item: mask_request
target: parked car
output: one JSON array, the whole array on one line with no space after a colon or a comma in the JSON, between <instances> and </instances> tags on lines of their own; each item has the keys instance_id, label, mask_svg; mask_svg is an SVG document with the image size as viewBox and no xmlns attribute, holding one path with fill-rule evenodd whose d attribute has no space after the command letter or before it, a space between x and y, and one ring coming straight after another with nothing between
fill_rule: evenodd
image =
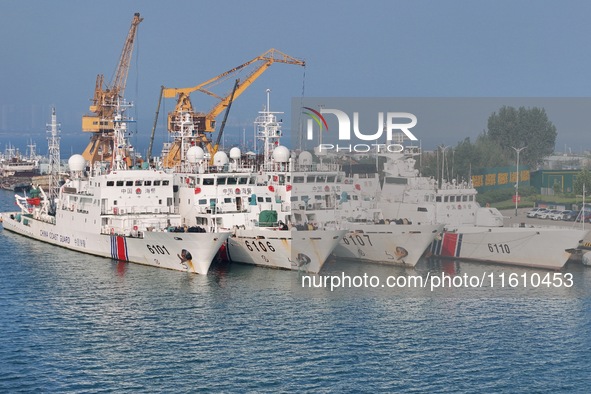
<instances>
[{"instance_id":1,"label":"parked car","mask_svg":"<svg viewBox=\"0 0 591 394\"><path fill-rule=\"evenodd\" d=\"M542 208L536 207L538 208L533 208L529 211L527 212L526 216L530 218L532 218L536 217L537 212L538 212L545 209L543 208Z\"/></svg>"},{"instance_id":2,"label":"parked car","mask_svg":"<svg viewBox=\"0 0 591 394\"><path fill-rule=\"evenodd\" d=\"M581 222L583 220L586 222L590 222L591 220L591 212L589 211L583 211L585 212L579 211L576 216L576 220L577 222Z\"/></svg>"},{"instance_id":3,"label":"parked car","mask_svg":"<svg viewBox=\"0 0 591 394\"><path fill-rule=\"evenodd\" d=\"M543 213L539 216L542 219L551 219L554 217L552 216L561 212L561 211L554 209L552 210L547 210L547 212Z\"/></svg>"},{"instance_id":4,"label":"parked car","mask_svg":"<svg viewBox=\"0 0 591 394\"><path fill-rule=\"evenodd\" d=\"M542 215L546 215L549 211L548 209L543 209L538 211L537 211L535 215L536 218L542 218Z\"/></svg>"},{"instance_id":5,"label":"parked car","mask_svg":"<svg viewBox=\"0 0 591 394\"><path fill-rule=\"evenodd\" d=\"M562 220L565 221L574 221L576 218L578 214L578 212L576 211L574 211L570 210L572 211L568 211L568 213L563 214Z\"/></svg>"},{"instance_id":6,"label":"parked car","mask_svg":"<svg viewBox=\"0 0 591 394\"><path fill-rule=\"evenodd\" d=\"M554 220L564 220L565 216L570 215L572 211L568 210L562 210L555 214L551 215L551 219Z\"/></svg>"}]
</instances>

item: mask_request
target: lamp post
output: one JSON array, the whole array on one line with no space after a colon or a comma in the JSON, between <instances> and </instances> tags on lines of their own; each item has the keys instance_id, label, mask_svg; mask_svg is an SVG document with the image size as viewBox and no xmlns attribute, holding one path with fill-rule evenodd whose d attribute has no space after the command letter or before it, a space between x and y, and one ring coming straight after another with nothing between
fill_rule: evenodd
<instances>
[{"instance_id":1,"label":"lamp post","mask_svg":"<svg viewBox=\"0 0 591 394\"><path fill-rule=\"evenodd\" d=\"M518 148L512 147L516 152L517 156L516 163L516 174L515 195L515 215L517 218L518 212L518 202L519 196L518 192L519 182L519 156L521 151L527 147L525 145L524 147Z\"/></svg>"}]
</instances>

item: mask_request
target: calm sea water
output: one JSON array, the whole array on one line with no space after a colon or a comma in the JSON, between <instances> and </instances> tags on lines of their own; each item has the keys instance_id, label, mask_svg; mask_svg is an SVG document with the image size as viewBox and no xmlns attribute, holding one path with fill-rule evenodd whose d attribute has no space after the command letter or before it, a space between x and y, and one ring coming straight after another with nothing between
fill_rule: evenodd
<instances>
[{"instance_id":1,"label":"calm sea water","mask_svg":"<svg viewBox=\"0 0 591 394\"><path fill-rule=\"evenodd\" d=\"M587 392L591 381L591 300L587 288L591 281L591 269L573 264L567 268L575 280L574 288L537 291L529 289L450 289L434 292L424 289L301 289L298 273L238 265L216 264L206 277L118 262L85 255L43 244L3 231L0 237L0 392L193 392L200 390L231 392L324 391L451 392ZM412 274L505 272L528 275L544 271L460 263L424 261ZM334 261L327 264L325 273L337 275L404 275L410 273L400 268L360 265L352 262ZM0 209L13 209L12 193L0 192Z\"/></svg>"}]
</instances>

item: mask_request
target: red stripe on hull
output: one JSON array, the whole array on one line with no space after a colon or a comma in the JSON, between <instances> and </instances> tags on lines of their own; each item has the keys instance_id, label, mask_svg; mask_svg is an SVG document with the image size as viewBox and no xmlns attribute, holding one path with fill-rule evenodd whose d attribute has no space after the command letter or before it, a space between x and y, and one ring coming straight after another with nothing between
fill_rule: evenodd
<instances>
[{"instance_id":1,"label":"red stripe on hull","mask_svg":"<svg viewBox=\"0 0 591 394\"><path fill-rule=\"evenodd\" d=\"M458 234L452 233L445 233L443 237L441 252L441 256L455 257L458 238Z\"/></svg>"}]
</instances>

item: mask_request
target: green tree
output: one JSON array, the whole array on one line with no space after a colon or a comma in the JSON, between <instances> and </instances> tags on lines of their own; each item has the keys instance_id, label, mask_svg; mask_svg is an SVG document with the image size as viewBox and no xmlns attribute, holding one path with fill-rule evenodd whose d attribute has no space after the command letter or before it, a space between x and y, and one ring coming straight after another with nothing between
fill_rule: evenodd
<instances>
[{"instance_id":1,"label":"green tree","mask_svg":"<svg viewBox=\"0 0 591 394\"><path fill-rule=\"evenodd\" d=\"M578 173L575 177L573 184L573 188L576 195L583 195L583 185L585 185L585 194L589 196L591 189L591 173L588 169L584 169Z\"/></svg>"},{"instance_id":2,"label":"green tree","mask_svg":"<svg viewBox=\"0 0 591 394\"><path fill-rule=\"evenodd\" d=\"M506 166L509 162L507 155L501 144L497 141L493 139L487 134L483 134L478 137L475 144L477 155L478 168L501 166Z\"/></svg>"},{"instance_id":3,"label":"green tree","mask_svg":"<svg viewBox=\"0 0 591 394\"><path fill-rule=\"evenodd\" d=\"M480 165L477 149L475 145L471 143L470 138L465 138L464 140L459 142L453 151L452 157L453 171L453 178L462 179L469 179L474 170L481 166Z\"/></svg>"},{"instance_id":4,"label":"green tree","mask_svg":"<svg viewBox=\"0 0 591 394\"><path fill-rule=\"evenodd\" d=\"M485 134L481 134L473 144L468 137L459 142L455 148L445 150L445 168L443 171L445 179L469 180L470 176L483 168L508 165L509 162L503 149L498 143L490 138ZM441 166L442 162L442 150L438 147L433 153L427 154L423 154L421 172L425 176L432 176L438 179L441 177L442 170Z\"/></svg>"},{"instance_id":5,"label":"green tree","mask_svg":"<svg viewBox=\"0 0 591 394\"><path fill-rule=\"evenodd\" d=\"M544 109L535 107L531 108L522 107L518 108L503 106L499 111L492 114L488 120L488 137L495 141L503 148L506 157L515 157L515 153L511 147L519 148L524 146L528 146L520 155L520 162L533 168L542 162L543 158L553 153L557 134L556 127L550 122Z\"/></svg>"}]
</instances>

